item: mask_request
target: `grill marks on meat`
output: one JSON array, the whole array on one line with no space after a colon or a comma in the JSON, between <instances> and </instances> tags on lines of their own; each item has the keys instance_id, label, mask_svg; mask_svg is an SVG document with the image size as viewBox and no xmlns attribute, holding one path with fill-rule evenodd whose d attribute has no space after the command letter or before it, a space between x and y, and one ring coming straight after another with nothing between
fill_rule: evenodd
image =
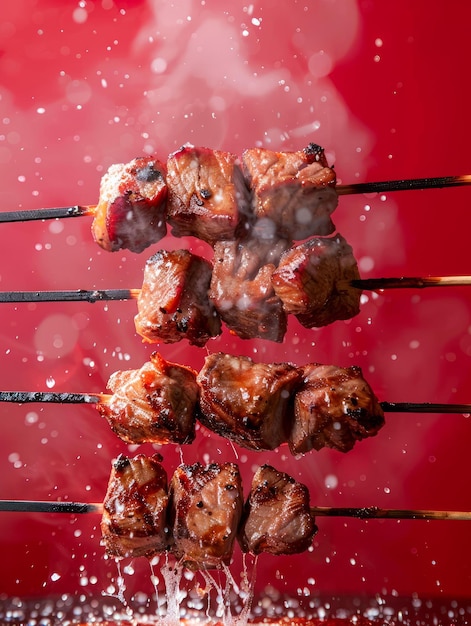
<instances>
[{"instance_id":1,"label":"grill marks on meat","mask_svg":"<svg viewBox=\"0 0 471 626\"><path fill-rule=\"evenodd\" d=\"M158 454L150 458L140 454L130 459L121 454L113 464L104 503L104 509L101 524L103 542L108 555L118 557L135 557L142 556L151 557L166 550L168 541L167 532L167 511L168 503L167 476Z\"/></svg>"},{"instance_id":2,"label":"grill marks on meat","mask_svg":"<svg viewBox=\"0 0 471 626\"><path fill-rule=\"evenodd\" d=\"M260 220L242 239L219 241L214 246L214 264L186 250L159 251L147 261L144 273L144 280L138 299L138 313L135 317L136 330L146 342L174 343L186 337L193 345L202 346L211 338L220 334L223 321L230 331L243 339L259 338L282 343L286 332L288 314L294 314L302 325L308 328L325 326L339 320L351 319L360 312L361 290L351 286L351 281L361 279L351 247L340 234L330 237L316 237L297 245L275 236L264 220Z\"/></svg>"},{"instance_id":3,"label":"grill marks on meat","mask_svg":"<svg viewBox=\"0 0 471 626\"><path fill-rule=\"evenodd\" d=\"M265 552L276 555L300 553L308 549L317 530L313 516L310 510L310 496L306 486L296 481L288 474L278 471L270 465L264 465L258 469L253 478L250 494L245 505L243 520L239 536L239 540L243 551L258 554Z\"/></svg>"},{"instance_id":4,"label":"grill marks on meat","mask_svg":"<svg viewBox=\"0 0 471 626\"><path fill-rule=\"evenodd\" d=\"M309 506L309 494L306 487L289 476L268 465L261 466L253 477L250 494L244 505L241 474L235 463L180 465L175 471L167 488L168 479L159 454L150 457L140 454L131 459L122 454L114 461L104 502L101 524L102 542L108 555L119 558L144 556L150 558L168 551L187 568L193 570L220 569L230 564L237 539L243 551L258 554L265 552L277 555L298 553L309 548L317 528Z\"/></svg>"},{"instance_id":5,"label":"grill marks on meat","mask_svg":"<svg viewBox=\"0 0 471 626\"><path fill-rule=\"evenodd\" d=\"M221 241L214 245L214 264L210 287L209 296L222 320L232 332L243 339L261 338L282 343L287 327L287 317L281 300L275 292L272 282L272 276L281 254L289 244L285 240L265 239L253 235L241 241Z\"/></svg>"},{"instance_id":6,"label":"grill marks on meat","mask_svg":"<svg viewBox=\"0 0 471 626\"><path fill-rule=\"evenodd\" d=\"M109 402L96 405L100 414L106 418L112 429L123 441L134 444L150 443L165 444L169 443L190 444L195 438L195 421L198 414L199 387L196 381L196 372L190 368L166 361L160 354L154 352L148 361L140 369L115 372L110 378L107 386L113 393Z\"/></svg>"},{"instance_id":7,"label":"grill marks on meat","mask_svg":"<svg viewBox=\"0 0 471 626\"><path fill-rule=\"evenodd\" d=\"M248 357L216 353L206 357L204 365L197 377L197 381L200 386L200 422L209 429L235 442L242 447L254 450L271 450L286 442L292 419L291 396L301 379L301 372L295 367L287 363L256 363Z\"/></svg>"},{"instance_id":8,"label":"grill marks on meat","mask_svg":"<svg viewBox=\"0 0 471 626\"><path fill-rule=\"evenodd\" d=\"M144 272L144 281L137 301L138 313L135 317L136 332L143 337L144 342L153 343L175 343L185 338L192 344L200 347L205 345L208 340L221 333L221 323L216 311L208 296L213 266L206 260L186 250L166 251L161 249L147 261Z\"/></svg>"},{"instance_id":9,"label":"grill marks on meat","mask_svg":"<svg viewBox=\"0 0 471 626\"><path fill-rule=\"evenodd\" d=\"M97 404L98 411L106 418L114 432L127 443L183 444L193 442L195 435L195 421L199 420L205 427L245 448L256 450L271 450L287 442L294 456L329 446L343 452L351 450L357 441L376 435L385 423L382 407L358 366L342 367L313 363L300 367L287 363L256 363L248 357L217 353L207 356L203 367L198 374L190 368L165 361L161 355L153 353L149 361L141 369L114 372L107 385L114 392L110 399Z\"/></svg>"},{"instance_id":10,"label":"grill marks on meat","mask_svg":"<svg viewBox=\"0 0 471 626\"><path fill-rule=\"evenodd\" d=\"M165 178L165 166L153 157L139 157L126 164L113 164L101 179L99 201L96 208L92 228L93 239L107 251L115 251L126 248L135 253L139 253L165 236L167 231L166 218L167 185Z\"/></svg>"},{"instance_id":11,"label":"grill marks on meat","mask_svg":"<svg viewBox=\"0 0 471 626\"><path fill-rule=\"evenodd\" d=\"M102 178L100 185L100 194L92 226L92 233L96 242L106 250L114 251L126 248L137 253L164 237L167 229L166 220L172 225L172 233L176 236L193 235L213 245L218 241L236 239L244 236L245 231L261 219L269 223L278 236L287 239L304 239L313 235L327 235L335 231L330 215L337 206L336 183L335 173L328 165L322 148L314 144L295 152L278 152L262 149L250 149L243 152L242 163L231 153L188 145L169 156L165 165L153 157L139 157L126 164L113 164Z\"/></svg>"},{"instance_id":12,"label":"grill marks on meat","mask_svg":"<svg viewBox=\"0 0 471 626\"><path fill-rule=\"evenodd\" d=\"M308 328L325 326L338 320L350 319L359 313L361 290L351 287L349 281L361 278L351 247L340 234L329 238L313 238L288 250L282 255L278 266L274 271L272 277L273 288L282 301L286 312L295 315L301 324Z\"/></svg>"},{"instance_id":13,"label":"grill marks on meat","mask_svg":"<svg viewBox=\"0 0 471 626\"><path fill-rule=\"evenodd\" d=\"M242 155L243 169L253 193L253 208L255 219L269 219L274 223L279 236L288 239L300 240L315 235L330 235L335 228L330 216L337 206L338 198L335 190L336 178L335 172L328 166L323 149L315 144L311 144L303 150L292 152L278 152L260 148L247 149Z\"/></svg>"},{"instance_id":14,"label":"grill marks on meat","mask_svg":"<svg viewBox=\"0 0 471 626\"><path fill-rule=\"evenodd\" d=\"M324 447L334 448L342 452L350 451L356 442L367 437L375 436L385 423L383 410L370 386L363 377L361 369L356 366L344 368L328 365L310 364L301 368L303 375L303 383L294 396L294 421L289 440L290 451L294 454L305 453L313 449L318 450Z\"/></svg>"},{"instance_id":15,"label":"grill marks on meat","mask_svg":"<svg viewBox=\"0 0 471 626\"><path fill-rule=\"evenodd\" d=\"M167 162L168 175L167 180L169 190L168 211L168 221L173 226L172 233L176 236L194 235L212 245L222 239L232 239L243 230L250 208L250 195L236 156L231 153L186 145L170 156Z\"/></svg>"},{"instance_id":16,"label":"grill marks on meat","mask_svg":"<svg viewBox=\"0 0 471 626\"><path fill-rule=\"evenodd\" d=\"M238 467L232 463L219 464L213 463L206 467L197 462L193 465L182 465L175 471L170 484L170 526L174 540L173 551L175 555L189 569L208 569L219 568L230 563L243 507L242 483Z\"/></svg>"}]
</instances>

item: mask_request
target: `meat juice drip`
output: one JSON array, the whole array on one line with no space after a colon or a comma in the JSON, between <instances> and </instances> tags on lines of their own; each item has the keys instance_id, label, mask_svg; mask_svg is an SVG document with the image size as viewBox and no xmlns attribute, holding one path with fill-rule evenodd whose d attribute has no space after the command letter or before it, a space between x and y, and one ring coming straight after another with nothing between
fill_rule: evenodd
<instances>
[{"instance_id":1,"label":"meat juice drip","mask_svg":"<svg viewBox=\"0 0 471 626\"><path fill-rule=\"evenodd\" d=\"M152 624L174 626L188 620L199 620L198 616L205 615L204 622L211 623L215 620L225 626L242 626L247 623L252 605L257 557L249 566L244 558L240 580L238 583L229 567L224 567L222 571L215 574L203 571L196 573L187 571L181 564L166 556L152 558L149 562L150 576L155 591L152 599L144 594L140 594L139 602L132 598L137 608L132 608L126 596L126 581L135 574L131 565L122 566L116 559L117 574L103 594L110 599L116 599L118 603L113 612L113 619L120 619L133 622L144 619L138 605L148 605L145 617ZM155 605L155 614L150 608L150 604Z\"/></svg>"}]
</instances>

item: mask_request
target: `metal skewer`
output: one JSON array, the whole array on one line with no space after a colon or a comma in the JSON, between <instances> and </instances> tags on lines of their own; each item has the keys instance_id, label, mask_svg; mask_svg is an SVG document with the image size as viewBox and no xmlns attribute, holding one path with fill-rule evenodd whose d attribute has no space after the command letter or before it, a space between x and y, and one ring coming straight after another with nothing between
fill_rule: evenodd
<instances>
[{"instance_id":1,"label":"metal skewer","mask_svg":"<svg viewBox=\"0 0 471 626\"><path fill-rule=\"evenodd\" d=\"M0 213L0 223L19 222L69 218L74 217L89 216L93 216L97 205L76 205L74 206L64 207L44 208L29 210L19 210L4 212Z\"/></svg>"},{"instance_id":2,"label":"metal skewer","mask_svg":"<svg viewBox=\"0 0 471 626\"><path fill-rule=\"evenodd\" d=\"M433 177L362 183L358 183L336 186L337 195L345 195L362 194L430 189L439 189L451 187L463 186L471 184L471 175L460 175L456 176ZM84 216L93 216L97 205L74 205L66 207L43 208L30 210L19 210L0 212L0 223L40 220L59 219Z\"/></svg>"},{"instance_id":3,"label":"metal skewer","mask_svg":"<svg viewBox=\"0 0 471 626\"><path fill-rule=\"evenodd\" d=\"M14 291L0 292L0 303L50 302L84 301L92 303L100 301L126 300L137 299L141 291L138 287L133 289L76 290L38 291ZM418 277L402 277L359 279L348 281L339 281L336 286L339 291L352 287L357 289L375 291L390 289L438 287L471 285L471 275L457 275L455 276Z\"/></svg>"},{"instance_id":4,"label":"metal skewer","mask_svg":"<svg viewBox=\"0 0 471 626\"><path fill-rule=\"evenodd\" d=\"M333 517L351 517L359 519L383 519L444 520L467 521L471 520L471 512L463 511L453 511L406 509L386 509L373 506L369 507L310 507L311 512L314 516ZM60 501L0 500L0 512L58 513L74 514L103 513L103 503L88 503Z\"/></svg>"},{"instance_id":5,"label":"metal skewer","mask_svg":"<svg viewBox=\"0 0 471 626\"><path fill-rule=\"evenodd\" d=\"M91 404L108 403L112 396L111 394L99 393L52 392L10 391L0 391L0 402L11 402L20 404L27 403L50 403L73 404ZM471 414L471 404L423 403L401 402L380 402L383 411L395 413L438 413L440 414L449 413L466 415Z\"/></svg>"},{"instance_id":6,"label":"metal skewer","mask_svg":"<svg viewBox=\"0 0 471 626\"><path fill-rule=\"evenodd\" d=\"M387 181L364 183L359 183L347 185L337 185L336 190L339 195L361 194L415 190L426 189L435 188L433 189L461 186L471 184L471 175L462 175L460 176L454 176L427 178L403 179Z\"/></svg>"}]
</instances>

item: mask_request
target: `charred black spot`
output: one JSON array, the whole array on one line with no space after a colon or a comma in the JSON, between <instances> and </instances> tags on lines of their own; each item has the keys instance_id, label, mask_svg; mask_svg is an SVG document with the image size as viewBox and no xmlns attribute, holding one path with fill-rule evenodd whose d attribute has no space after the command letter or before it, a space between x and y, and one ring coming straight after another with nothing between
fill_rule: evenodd
<instances>
[{"instance_id":1,"label":"charred black spot","mask_svg":"<svg viewBox=\"0 0 471 626\"><path fill-rule=\"evenodd\" d=\"M130 465L130 461L129 458L122 454L120 454L115 461L114 460L113 466L116 471L123 471L126 467Z\"/></svg>"},{"instance_id":2,"label":"charred black spot","mask_svg":"<svg viewBox=\"0 0 471 626\"><path fill-rule=\"evenodd\" d=\"M359 422L360 423L362 423L362 418L363 420L368 417L368 413L365 409L360 407L356 408L352 408L348 407L346 410L346 414L353 419Z\"/></svg>"},{"instance_id":3,"label":"charred black spot","mask_svg":"<svg viewBox=\"0 0 471 626\"><path fill-rule=\"evenodd\" d=\"M189 326L189 322L188 318L185 317L178 319L176 315L175 314L174 319L176 323L177 328L179 332L186 333L188 330Z\"/></svg>"},{"instance_id":4,"label":"charred black spot","mask_svg":"<svg viewBox=\"0 0 471 626\"><path fill-rule=\"evenodd\" d=\"M155 163L150 163L142 168L136 169L136 177L138 181L145 182L153 182L162 179L162 171L155 169Z\"/></svg>"},{"instance_id":5,"label":"charred black spot","mask_svg":"<svg viewBox=\"0 0 471 626\"><path fill-rule=\"evenodd\" d=\"M250 430L254 430L257 429L257 424L255 423L254 422L250 416L244 416L241 421L242 421L243 426Z\"/></svg>"},{"instance_id":6,"label":"charred black spot","mask_svg":"<svg viewBox=\"0 0 471 626\"><path fill-rule=\"evenodd\" d=\"M208 199L212 196L212 192L208 189L202 189L200 192L201 197L204 199Z\"/></svg>"},{"instance_id":7,"label":"charred black spot","mask_svg":"<svg viewBox=\"0 0 471 626\"><path fill-rule=\"evenodd\" d=\"M320 160L324 152L323 148L317 144L313 143L309 143L303 150L307 157L308 156L314 156L316 160Z\"/></svg>"},{"instance_id":8,"label":"charred black spot","mask_svg":"<svg viewBox=\"0 0 471 626\"><path fill-rule=\"evenodd\" d=\"M202 500L201 500L197 502L196 505L197 508L203 508L204 504Z\"/></svg>"}]
</instances>

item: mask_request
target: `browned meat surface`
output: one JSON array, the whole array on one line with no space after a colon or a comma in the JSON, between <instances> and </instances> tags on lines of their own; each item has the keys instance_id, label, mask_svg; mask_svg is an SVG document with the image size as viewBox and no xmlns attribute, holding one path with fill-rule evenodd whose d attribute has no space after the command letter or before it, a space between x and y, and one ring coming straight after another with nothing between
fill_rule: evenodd
<instances>
[{"instance_id":1,"label":"browned meat surface","mask_svg":"<svg viewBox=\"0 0 471 626\"><path fill-rule=\"evenodd\" d=\"M208 296L213 266L206 260L185 250L168 251L160 250L148 260L145 267L143 284L137 301L138 313L135 317L136 332L143 337L144 342L153 343L174 343L184 339L197 346L204 346L208 340L221 333L221 322L215 309Z\"/></svg>"},{"instance_id":2,"label":"browned meat surface","mask_svg":"<svg viewBox=\"0 0 471 626\"><path fill-rule=\"evenodd\" d=\"M134 252L139 253L165 236L167 228L166 217L167 187L165 177L165 166L153 157L139 157L126 164L113 164L101 180L99 200L92 225L92 233L95 240L104 250L115 251L126 248Z\"/></svg>"},{"instance_id":3,"label":"browned meat surface","mask_svg":"<svg viewBox=\"0 0 471 626\"><path fill-rule=\"evenodd\" d=\"M275 292L272 283L272 275L281 254L290 244L286 241L270 237L265 239L252 234L241 241L221 241L214 245L214 264L209 295L220 317L232 332L244 339L261 338L282 343L287 327L287 319L282 302Z\"/></svg>"},{"instance_id":4,"label":"browned meat surface","mask_svg":"<svg viewBox=\"0 0 471 626\"><path fill-rule=\"evenodd\" d=\"M351 287L349 281L360 278L356 261L353 255L352 249L340 234L329 238L313 238L288 250L282 255L278 266L271 277L275 292L282 301L286 312L294 314L303 326L308 328L325 326L337 320L349 319L358 314L360 310L361 290Z\"/></svg>"},{"instance_id":5,"label":"browned meat surface","mask_svg":"<svg viewBox=\"0 0 471 626\"><path fill-rule=\"evenodd\" d=\"M161 458L157 455L149 457L140 454L131 459L121 455L114 461L104 502L104 510L101 523L102 536L107 555L118 557L134 557L143 556L149 557L167 550L167 512L168 498L166 473L160 462Z\"/></svg>"},{"instance_id":6,"label":"browned meat surface","mask_svg":"<svg viewBox=\"0 0 471 626\"><path fill-rule=\"evenodd\" d=\"M286 473L280 472L267 464L258 469L253 478L250 494L245 506L239 537L240 544L243 550L255 554L265 552L277 555L299 553L308 549L317 530L314 518L310 510L308 489L302 484L296 481Z\"/></svg>"},{"instance_id":7,"label":"browned meat surface","mask_svg":"<svg viewBox=\"0 0 471 626\"><path fill-rule=\"evenodd\" d=\"M238 467L232 463L219 464L213 463L207 466L197 463L193 465L182 465L175 471L170 484L170 527L174 541L173 552L190 569L217 569L230 563L243 507L243 497L241 479Z\"/></svg>"},{"instance_id":8,"label":"browned meat surface","mask_svg":"<svg viewBox=\"0 0 471 626\"><path fill-rule=\"evenodd\" d=\"M293 454L305 453L312 449L319 450L323 447L334 448L342 452L350 451L357 441L376 435L384 424L384 413L373 391L363 377L361 369L356 366L342 368L331 365L310 364L301 368L303 379L303 386L295 393L295 420L289 440L290 448Z\"/></svg>"},{"instance_id":9,"label":"browned meat surface","mask_svg":"<svg viewBox=\"0 0 471 626\"><path fill-rule=\"evenodd\" d=\"M199 387L196 381L196 372L187 367L166 361L160 354L153 353L147 363L137 370L116 371L110 378L107 386L114 393L108 401L97 404L97 408L102 416L106 418L112 429L120 438L128 443L135 444L149 443L164 444L170 443L187 444L192 442L195 436L195 423L198 407Z\"/></svg>"},{"instance_id":10,"label":"browned meat surface","mask_svg":"<svg viewBox=\"0 0 471 626\"><path fill-rule=\"evenodd\" d=\"M292 152L277 152L260 148L247 149L242 155L243 167L248 181L253 191L254 214L257 219L263 218L273 221L279 236L289 239L299 240L315 235L327 235L333 232L335 228L330 216L335 209L338 201L335 189L336 179L335 172L328 166L323 149L313 143L303 150Z\"/></svg>"},{"instance_id":11,"label":"browned meat surface","mask_svg":"<svg viewBox=\"0 0 471 626\"><path fill-rule=\"evenodd\" d=\"M197 377L200 388L200 404L201 412L200 421L209 429L243 447L255 450L272 450L287 440L287 436L291 428L293 416L290 397L294 389L301 379L301 372L288 363L275 363L271 364L257 363L247 357L216 353L206 357L204 365Z\"/></svg>"},{"instance_id":12,"label":"browned meat surface","mask_svg":"<svg viewBox=\"0 0 471 626\"><path fill-rule=\"evenodd\" d=\"M219 240L234 238L243 228L250 210L250 195L236 157L230 153L187 145L168 157L167 165L168 172L167 181L169 190L168 211L168 221L173 226L172 233L177 236L192 235L212 244Z\"/></svg>"}]
</instances>

